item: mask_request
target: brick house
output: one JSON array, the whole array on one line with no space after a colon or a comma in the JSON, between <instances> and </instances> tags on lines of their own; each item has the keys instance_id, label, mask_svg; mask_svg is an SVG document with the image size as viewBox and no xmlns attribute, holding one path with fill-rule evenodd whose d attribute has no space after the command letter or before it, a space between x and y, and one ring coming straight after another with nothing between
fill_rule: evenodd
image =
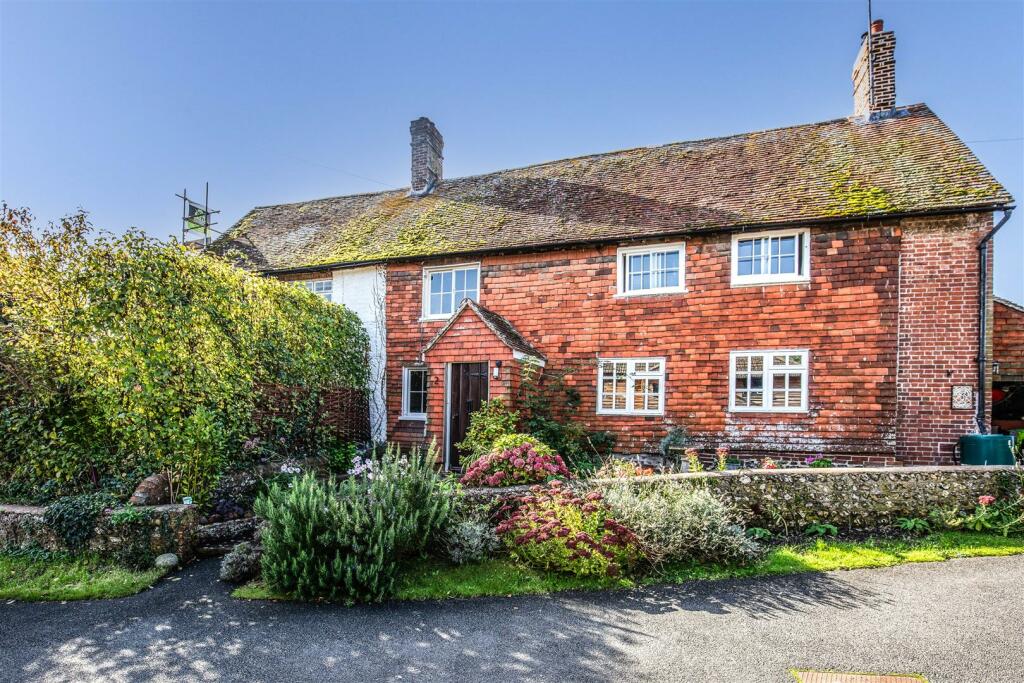
<instances>
[{"instance_id":1,"label":"brick house","mask_svg":"<svg viewBox=\"0 0 1024 683\"><path fill-rule=\"evenodd\" d=\"M794 458L823 452L840 461L879 464L950 463L958 436L987 427L990 411L977 389L992 380L979 372L979 351L990 352L991 334L980 334L982 301L991 320L990 236L995 211L1006 213L1013 199L938 116L923 104L896 107L894 37L877 21L862 40L853 71L854 115L820 123L593 155L458 179L443 178L443 137L425 117L411 123L412 179L410 188L252 209L215 247L241 251L249 267L308 287L357 311L371 331L377 385L373 399L376 436L409 444L438 440L449 466L458 465L458 443L472 411L488 396L514 401L524 367L563 372L580 397L579 416L590 428L613 431L619 452L651 452L672 425L683 425L707 448L726 443L735 451Z\"/></svg>"},{"instance_id":2,"label":"brick house","mask_svg":"<svg viewBox=\"0 0 1024 683\"><path fill-rule=\"evenodd\" d=\"M993 390L992 425L1005 431L1024 429L1024 306L1005 299L995 297L993 308L993 354L992 378Z\"/></svg>"}]
</instances>

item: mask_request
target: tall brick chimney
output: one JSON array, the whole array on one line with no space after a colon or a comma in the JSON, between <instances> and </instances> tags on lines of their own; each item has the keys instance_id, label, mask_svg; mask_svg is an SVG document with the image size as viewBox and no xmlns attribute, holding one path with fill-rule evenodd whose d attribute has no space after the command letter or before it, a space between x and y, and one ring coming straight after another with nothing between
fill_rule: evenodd
<instances>
[{"instance_id":1,"label":"tall brick chimney","mask_svg":"<svg viewBox=\"0 0 1024 683\"><path fill-rule=\"evenodd\" d=\"M428 186L432 189L432 180L435 185L442 180L443 144L443 139L434 123L425 117L420 117L410 123L411 143L411 188L413 193L424 193Z\"/></svg>"},{"instance_id":2,"label":"tall brick chimney","mask_svg":"<svg viewBox=\"0 0 1024 683\"><path fill-rule=\"evenodd\" d=\"M863 35L860 49L856 58L852 74L854 103L854 116L865 117L893 110L896 101L894 52L895 48L895 39L893 31L884 31L884 22L880 19L871 23L870 32Z\"/></svg>"}]
</instances>

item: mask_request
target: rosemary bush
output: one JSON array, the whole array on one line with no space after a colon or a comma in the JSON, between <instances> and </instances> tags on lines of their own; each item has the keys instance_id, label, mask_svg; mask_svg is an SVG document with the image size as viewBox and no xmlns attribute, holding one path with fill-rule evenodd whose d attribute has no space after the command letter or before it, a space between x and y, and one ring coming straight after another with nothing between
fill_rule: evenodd
<instances>
[{"instance_id":1,"label":"rosemary bush","mask_svg":"<svg viewBox=\"0 0 1024 683\"><path fill-rule=\"evenodd\" d=\"M275 484L255 505L256 513L268 522L262 534L263 553L261 561L263 581L274 590L304 600L323 599L346 602L376 602L392 596L401 559L424 551L439 535L451 512L454 499L452 485L432 468L436 454L431 447L426 453L416 450L404 457L396 447L392 446L373 458L369 467L361 467L359 473L342 481L331 478L323 482L308 474L294 480L288 489Z\"/></svg>"}]
</instances>

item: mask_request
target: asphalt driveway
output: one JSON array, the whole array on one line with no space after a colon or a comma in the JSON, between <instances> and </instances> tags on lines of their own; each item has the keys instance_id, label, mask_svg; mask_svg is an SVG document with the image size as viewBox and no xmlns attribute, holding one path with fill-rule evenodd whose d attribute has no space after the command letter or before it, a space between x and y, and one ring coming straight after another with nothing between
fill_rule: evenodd
<instances>
[{"instance_id":1,"label":"asphalt driveway","mask_svg":"<svg viewBox=\"0 0 1024 683\"><path fill-rule=\"evenodd\" d=\"M0 681L302 681L306 680L477 681L791 681L790 668L923 673L933 682L1024 681L1024 557L962 560L882 569L702 583L624 592L562 594L552 597L495 598L348 608L237 601L216 580L216 563L198 564L139 596L120 600L59 604L0 603Z\"/></svg>"}]
</instances>

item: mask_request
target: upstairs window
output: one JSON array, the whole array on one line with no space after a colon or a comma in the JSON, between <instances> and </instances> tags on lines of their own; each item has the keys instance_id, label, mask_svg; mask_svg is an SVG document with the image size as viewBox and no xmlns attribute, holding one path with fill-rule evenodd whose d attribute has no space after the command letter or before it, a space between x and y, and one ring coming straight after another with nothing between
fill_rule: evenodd
<instances>
[{"instance_id":1,"label":"upstairs window","mask_svg":"<svg viewBox=\"0 0 1024 683\"><path fill-rule=\"evenodd\" d=\"M297 284L302 287L322 297L328 301L332 301L333 281L329 279L322 280L316 280L302 281Z\"/></svg>"},{"instance_id":2,"label":"upstairs window","mask_svg":"<svg viewBox=\"0 0 1024 683\"><path fill-rule=\"evenodd\" d=\"M597 414L659 415L663 413L664 401L664 385L665 371L663 358L646 358L642 359L603 359L599 361Z\"/></svg>"},{"instance_id":3,"label":"upstairs window","mask_svg":"<svg viewBox=\"0 0 1024 683\"><path fill-rule=\"evenodd\" d=\"M403 368L402 419L425 420L427 411L427 368Z\"/></svg>"},{"instance_id":4,"label":"upstairs window","mask_svg":"<svg viewBox=\"0 0 1024 683\"><path fill-rule=\"evenodd\" d=\"M618 294L623 295L652 294L684 291L684 273L685 245L680 243L638 247L626 247L618 249Z\"/></svg>"},{"instance_id":5,"label":"upstairs window","mask_svg":"<svg viewBox=\"0 0 1024 683\"><path fill-rule=\"evenodd\" d=\"M809 233L805 231L782 231L750 235L744 234L734 235L732 246L732 284L738 285L804 281L809 280Z\"/></svg>"},{"instance_id":6,"label":"upstairs window","mask_svg":"<svg viewBox=\"0 0 1024 683\"><path fill-rule=\"evenodd\" d=\"M429 319L444 319L450 317L464 299L478 300L479 264L424 269L424 306L423 317Z\"/></svg>"},{"instance_id":7,"label":"upstairs window","mask_svg":"<svg viewBox=\"0 0 1024 683\"><path fill-rule=\"evenodd\" d=\"M730 356L730 410L738 412L805 412L807 408L808 384L808 352L801 350L779 350L775 351L752 351L732 352Z\"/></svg>"}]
</instances>

